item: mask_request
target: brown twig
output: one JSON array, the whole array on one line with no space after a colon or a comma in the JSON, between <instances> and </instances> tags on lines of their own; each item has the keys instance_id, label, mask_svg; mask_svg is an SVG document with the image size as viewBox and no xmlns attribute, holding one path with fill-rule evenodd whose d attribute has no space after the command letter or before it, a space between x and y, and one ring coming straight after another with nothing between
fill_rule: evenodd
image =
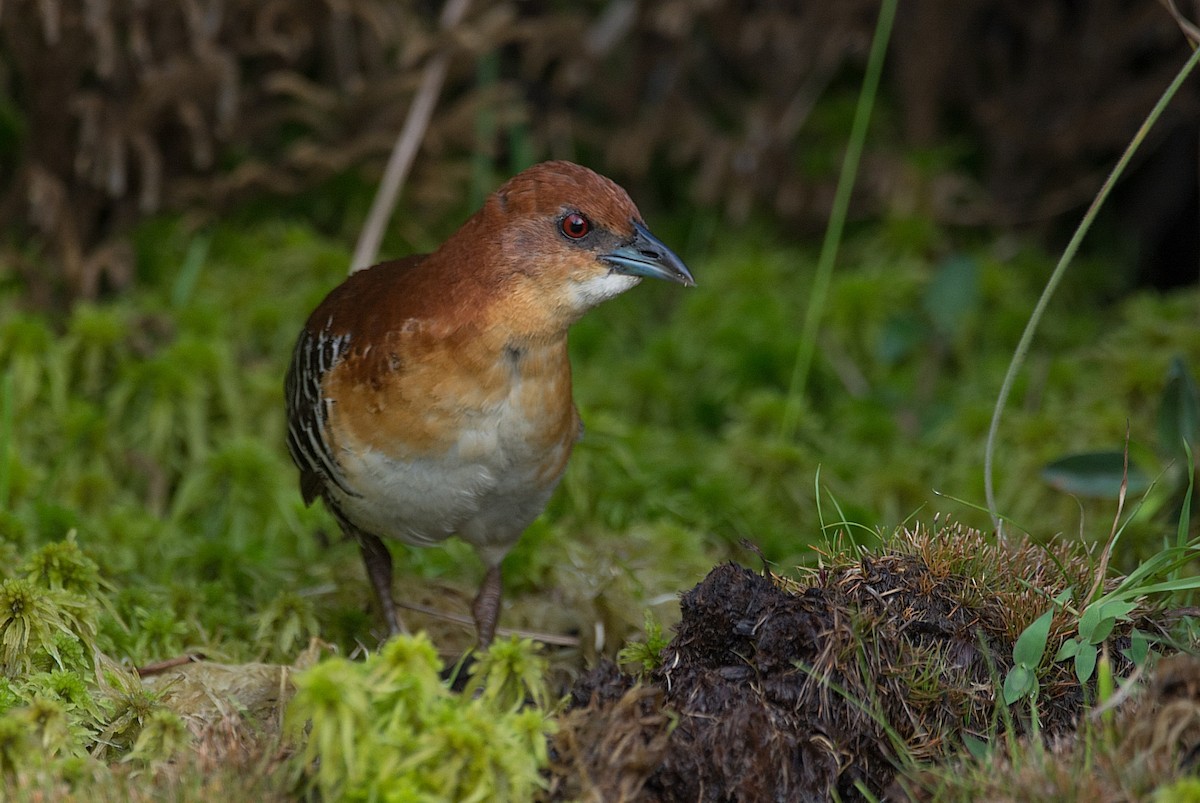
<instances>
[{"instance_id":1,"label":"brown twig","mask_svg":"<svg viewBox=\"0 0 1200 803\"><path fill-rule=\"evenodd\" d=\"M200 653L186 654L151 664L144 667L139 667L134 670L140 678L144 678L153 675L159 674L184 665L195 663L205 660L206 656Z\"/></svg>"},{"instance_id":2,"label":"brown twig","mask_svg":"<svg viewBox=\"0 0 1200 803\"><path fill-rule=\"evenodd\" d=\"M1129 450L1130 425L1127 419L1123 458L1123 474L1118 496L1118 503L1109 538L1101 551L1099 564L1096 569L1093 584L1083 602L1084 608L1092 602L1102 588L1113 549L1120 531L1120 518L1123 510L1128 488Z\"/></svg>"},{"instance_id":3,"label":"brown twig","mask_svg":"<svg viewBox=\"0 0 1200 803\"><path fill-rule=\"evenodd\" d=\"M350 270L351 274L374 263L384 231L394 209L396 201L431 119L434 106L445 79L450 54L443 50L434 55L427 65L403 127L393 148L382 179L356 247ZM455 26L465 14L470 0L448 0L442 11L439 24L443 31Z\"/></svg>"}]
</instances>

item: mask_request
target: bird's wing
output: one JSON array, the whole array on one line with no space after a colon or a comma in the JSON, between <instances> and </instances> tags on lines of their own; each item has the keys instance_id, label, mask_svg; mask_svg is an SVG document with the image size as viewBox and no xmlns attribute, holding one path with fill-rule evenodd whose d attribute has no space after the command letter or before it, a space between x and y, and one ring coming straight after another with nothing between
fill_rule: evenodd
<instances>
[{"instance_id":1,"label":"bird's wing","mask_svg":"<svg viewBox=\"0 0 1200 803\"><path fill-rule=\"evenodd\" d=\"M330 294L314 312L298 338L285 380L285 392L288 424L287 445L290 454L300 471L300 487L306 505L318 497L332 484L349 497L357 495L348 486L326 435L329 401L325 399L323 384L328 373L351 353L353 346L347 325L349 319L369 314L369 306L384 294L369 289L368 275L383 271L383 275L402 282L411 269L423 261L426 255L413 255L356 273Z\"/></svg>"},{"instance_id":2,"label":"bird's wing","mask_svg":"<svg viewBox=\"0 0 1200 803\"><path fill-rule=\"evenodd\" d=\"M288 427L287 434L287 447L300 472L300 489L307 505L320 496L328 483L336 484L345 494L354 495L344 482L341 471L325 437L325 425L328 411L322 394L322 381L325 375L340 359L349 339L347 335L335 336L325 329L314 333L307 327L302 331L295 347L285 382Z\"/></svg>"}]
</instances>

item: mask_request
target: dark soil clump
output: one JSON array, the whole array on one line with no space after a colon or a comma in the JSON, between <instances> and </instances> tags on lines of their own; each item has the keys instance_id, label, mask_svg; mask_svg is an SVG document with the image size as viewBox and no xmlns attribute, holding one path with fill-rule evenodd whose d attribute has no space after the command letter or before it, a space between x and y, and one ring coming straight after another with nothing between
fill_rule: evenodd
<instances>
[{"instance_id":1,"label":"dark soil clump","mask_svg":"<svg viewBox=\"0 0 1200 803\"><path fill-rule=\"evenodd\" d=\"M953 554L931 550L932 536L917 532L881 555L834 558L837 566L813 572L805 583L797 584L730 564L719 566L681 599L682 620L658 667L639 684L611 664L602 665L580 681L555 743L550 795L555 799L682 801L756 801L857 800L892 792L900 746L907 759L934 759L962 746L963 733L985 738L1005 728L997 707L1000 684L1011 663L1013 640L1048 604L1045 597L1012 579L1021 576L1050 597L1066 585L1087 586L1083 561L1054 563L1080 575L1067 578L1037 549L1024 548L1015 554L984 543L979 535L956 527L951 535L976 539L980 552L956 544ZM1038 710L1042 732L1049 735L1073 730L1083 698L1069 662L1044 666ZM1058 621L1047 654L1052 655L1065 631ZM989 593L988 571L1009 576ZM1115 670L1123 674L1131 668L1117 656ZM1018 716L1011 726L1022 732L1026 726Z\"/></svg>"}]
</instances>

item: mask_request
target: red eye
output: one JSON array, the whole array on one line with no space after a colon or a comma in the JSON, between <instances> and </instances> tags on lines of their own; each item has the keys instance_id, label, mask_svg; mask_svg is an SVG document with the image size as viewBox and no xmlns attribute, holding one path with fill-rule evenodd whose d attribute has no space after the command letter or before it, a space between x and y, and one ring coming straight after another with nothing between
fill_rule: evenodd
<instances>
[{"instance_id":1,"label":"red eye","mask_svg":"<svg viewBox=\"0 0 1200 803\"><path fill-rule=\"evenodd\" d=\"M560 228L564 235L571 239L582 239L591 229L591 224L589 220L581 214L577 213L569 213L562 220L560 224Z\"/></svg>"}]
</instances>

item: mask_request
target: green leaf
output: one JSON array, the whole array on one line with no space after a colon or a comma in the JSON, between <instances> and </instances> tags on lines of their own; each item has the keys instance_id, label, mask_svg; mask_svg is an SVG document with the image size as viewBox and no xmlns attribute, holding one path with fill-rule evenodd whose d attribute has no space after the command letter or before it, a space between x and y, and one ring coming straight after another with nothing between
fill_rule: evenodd
<instances>
[{"instance_id":1,"label":"green leaf","mask_svg":"<svg viewBox=\"0 0 1200 803\"><path fill-rule=\"evenodd\" d=\"M1003 692L1005 705L1011 705L1032 692L1036 684L1036 679L1033 670L1023 664L1017 664L1006 675Z\"/></svg>"},{"instance_id":2,"label":"green leaf","mask_svg":"<svg viewBox=\"0 0 1200 803\"><path fill-rule=\"evenodd\" d=\"M1120 451L1106 451L1070 455L1051 462L1042 469L1041 476L1046 483L1057 490L1079 496L1106 499L1116 499L1119 495L1122 481L1125 476L1124 453ZM1151 479L1130 460L1128 471L1127 494L1141 494L1151 486Z\"/></svg>"},{"instance_id":3,"label":"green leaf","mask_svg":"<svg viewBox=\"0 0 1200 803\"><path fill-rule=\"evenodd\" d=\"M1114 623L1109 622L1106 630L1104 626L1100 602L1094 602L1086 608L1080 618L1078 628L1080 639L1085 643L1096 643L1103 640L1111 630Z\"/></svg>"},{"instance_id":4,"label":"green leaf","mask_svg":"<svg viewBox=\"0 0 1200 803\"><path fill-rule=\"evenodd\" d=\"M206 263L208 254L212 239L210 235L202 235L197 237L191 242L171 291L172 305L178 308L186 306L191 299L201 273Z\"/></svg>"},{"instance_id":5,"label":"green leaf","mask_svg":"<svg viewBox=\"0 0 1200 803\"><path fill-rule=\"evenodd\" d=\"M910 357L926 340L929 334L927 325L920 320L911 312L903 312L893 316L885 322L880 332L876 346L876 352L880 361L889 366L894 365Z\"/></svg>"},{"instance_id":6,"label":"green leaf","mask_svg":"<svg viewBox=\"0 0 1200 803\"><path fill-rule=\"evenodd\" d=\"M1127 652L1127 657L1132 661L1135 666L1142 666L1147 658L1149 650L1149 641L1146 635L1134 627L1131 633L1131 642L1129 650Z\"/></svg>"},{"instance_id":7,"label":"green leaf","mask_svg":"<svg viewBox=\"0 0 1200 803\"><path fill-rule=\"evenodd\" d=\"M988 757L991 751L991 747L987 741L971 734L963 732L962 736L963 744L969 754L978 761L982 761Z\"/></svg>"},{"instance_id":8,"label":"green leaf","mask_svg":"<svg viewBox=\"0 0 1200 803\"><path fill-rule=\"evenodd\" d=\"M1075 670L1077 678L1081 684L1086 684L1091 677L1095 669L1098 651L1097 647L1093 644L1082 644L1079 650L1075 657Z\"/></svg>"},{"instance_id":9,"label":"green leaf","mask_svg":"<svg viewBox=\"0 0 1200 803\"><path fill-rule=\"evenodd\" d=\"M972 258L958 254L945 260L928 287L924 301L925 309L938 332L951 340L961 334L970 315L978 308L980 300L978 263Z\"/></svg>"},{"instance_id":10,"label":"green leaf","mask_svg":"<svg viewBox=\"0 0 1200 803\"><path fill-rule=\"evenodd\" d=\"M1128 614L1137 607L1137 603L1121 599L1108 599L1095 602L1088 606L1080 618L1079 627L1080 638L1086 643L1099 644L1110 635L1115 625L1116 621L1127 618Z\"/></svg>"},{"instance_id":11,"label":"green leaf","mask_svg":"<svg viewBox=\"0 0 1200 803\"><path fill-rule=\"evenodd\" d=\"M1200 432L1200 390L1182 357L1176 356L1169 365L1167 381L1160 402L1158 429L1161 449L1171 457L1182 456L1185 441L1194 449Z\"/></svg>"},{"instance_id":12,"label":"green leaf","mask_svg":"<svg viewBox=\"0 0 1200 803\"><path fill-rule=\"evenodd\" d=\"M1052 607L1032 623L1021 633L1014 646L1013 655L1015 663L1019 665L1024 665L1032 669L1037 667L1040 663L1045 650L1054 610Z\"/></svg>"},{"instance_id":13,"label":"green leaf","mask_svg":"<svg viewBox=\"0 0 1200 803\"><path fill-rule=\"evenodd\" d=\"M1063 661L1075 657L1082 643L1078 639L1072 638L1065 641L1055 655L1053 661L1058 662Z\"/></svg>"},{"instance_id":14,"label":"green leaf","mask_svg":"<svg viewBox=\"0 0 1200 803\"><path fill-rule=\"evenodd\" d=\"M1112 595L1116 599L1126 599L1160 593L1186 591L1200 589L1200 575L1190 577L1182 577L1176 580L1169 580L1147 585L1121 590L1120 594Z\"/></svg>"},{"instance_id":15,"label":"green leaf","mask_svg":"<svg viewBox=\"0 0 1200 803\"><path fill-rule=\"evenodd\" d=\"M1111 618L1115 620L1124 620L1128 618L1128 614L1138 607L1138 603L1125 600L1110 599L1099 604L1102 618Z\"/></svg>"},{"instance_id":16,"label":"green leaf","mask_svg":"<svg viewBox=\"0 0 1200 803\"><path fill-rule=\"evenodd\" d=\"M1170 547L1156 553L1140 563L1121 580L1116 588L1103 596L1108 599L1129 599L1144 595L1151 579L1166 576L1178 568L1190 563L1195 557L1192 549L1185 547Z\"/></svg>"},{"instance_id":17,"label":"green leaf","mask_svg":"<svg viewBox=\"0 0 1200 803\"><path fill-rule=\"evenodd\" d=\"M1183 447L1186 458L1187 475L1188 481L1183 501L1181 505L1177 527L1176 547L1183 549L1187 543L1191 518L1191 510L1195 479L1195 467L1194 454L1191 444L1185 440ZM4 499L0 495L0 500Z\"/></svg>"},{"instance_id":18,"label":"green leaf","mask_svg":"<svg viewBox=\"0 0 1200 803\"><path fill-rule=\"evenodd\" d=\"M1097 674L1097 700L1103 708L1114 696L1114 679L1111 659L1108 653L1102 653L1099 658ZM1113 712L1110 708L1104 715L1111 722ZM1080 668L1078 663L1076 667L1078 673Z\"/></svg>"}]
</instances>

